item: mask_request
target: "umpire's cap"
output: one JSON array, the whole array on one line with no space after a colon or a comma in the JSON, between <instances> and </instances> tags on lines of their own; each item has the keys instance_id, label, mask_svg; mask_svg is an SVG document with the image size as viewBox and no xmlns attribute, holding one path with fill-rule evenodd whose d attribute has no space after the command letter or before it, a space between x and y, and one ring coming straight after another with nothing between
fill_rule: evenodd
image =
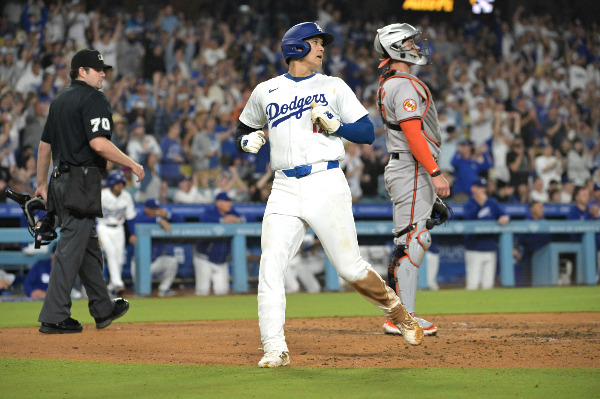
<instances>
[{"instance_id":1,"label":"umpire's cap","mask_svg":"<svg viewBox=\"0 0 600 399\"><path fill-rule=\"evenodd\" d=\"M83 49L76 53L73 57L71 61L71 69L77 69L81 67L88 67L96 69L101 69L105 70L113 67L104 63L104 60L102 55L99 51L90 49Z\"/></svg>"}]
</instances>

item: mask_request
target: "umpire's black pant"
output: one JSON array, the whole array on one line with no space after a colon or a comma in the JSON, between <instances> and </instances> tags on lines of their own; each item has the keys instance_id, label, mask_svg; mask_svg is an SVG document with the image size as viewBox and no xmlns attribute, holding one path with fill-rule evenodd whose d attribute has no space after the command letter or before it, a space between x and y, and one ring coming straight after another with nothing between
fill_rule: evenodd
<instances>
[{"instance_id":1,"label":"umpire's black pant","mask_svg":"<svg viewBox=\"0 0 600 399\"><path fill-rule=\"evenodd\" d=\"M61 228L52 266L49 283L44 302L38 321L43 322L57 324L70 317L71 299L70 295L75 278L79 274L89 300L88 306L91 316L95 318L108 316L115 306L109 295L103 275L103 259L95 229L95 219L90 217L80 218L76 217L67 209L62 206L69 179L69 173L64 173L56 177L52 177L49 195L52 195L56 206Z\"/></svg>"}]
</instances>

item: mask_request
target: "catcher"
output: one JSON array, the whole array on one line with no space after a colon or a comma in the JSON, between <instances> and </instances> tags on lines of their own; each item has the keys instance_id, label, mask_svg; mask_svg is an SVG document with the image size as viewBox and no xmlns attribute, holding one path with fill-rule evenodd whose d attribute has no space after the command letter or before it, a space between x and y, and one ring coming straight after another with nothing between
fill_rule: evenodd
<instances>
[{"instance_id":1,"label":"catcher","mask_svg":"<svg viewBox=\"0 0 600 399\"><path fill-rule=\"evenodd\" d=\"M449 184L441 173L435 158L440 154L441 136L437 112L430 91L426 85L410 73L412 65L428 65L427 55L419 51L420 47L414 41L420 32L407 23L396 23L378 29L374 42L375 49L382 60L380 67L388 66L380 78L377 98L380 115L387 128L386 143L390 158L384 174L387 190L393 202L394 240L395 245L388 268L388 285L394 289L409 312L423 329L425 335L435 335L438 328L432 323L414 316L419 267L431 243L430 229L448 219L448 209L440 198L448 197L450 193ZM401 331L387 319L383 327L385 333L401 335Z\"/></svg>"}]
</instances>

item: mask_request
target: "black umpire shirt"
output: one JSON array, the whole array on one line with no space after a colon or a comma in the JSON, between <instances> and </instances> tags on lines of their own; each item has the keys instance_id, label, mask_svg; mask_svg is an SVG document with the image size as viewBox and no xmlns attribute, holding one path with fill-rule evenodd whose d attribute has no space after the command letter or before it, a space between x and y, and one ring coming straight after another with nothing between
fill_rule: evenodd
<instances>
[{"instance_id":1,"label":"black umpire shirt","mask_svg":"<svg viewBox=\"0 0 600 399\"><path fill-rule=\"evenodd\" d=\"M79 80L73 80L70 86L63 90L50 106L49 113L42 135L41 140L50 144L54 161L76 166L93 166L105 169L107 161L95 152L88 143L93 139L104 135L109 141L113 130L111 106L105 94L84 82Z\"/></svg>"}]
</instances>

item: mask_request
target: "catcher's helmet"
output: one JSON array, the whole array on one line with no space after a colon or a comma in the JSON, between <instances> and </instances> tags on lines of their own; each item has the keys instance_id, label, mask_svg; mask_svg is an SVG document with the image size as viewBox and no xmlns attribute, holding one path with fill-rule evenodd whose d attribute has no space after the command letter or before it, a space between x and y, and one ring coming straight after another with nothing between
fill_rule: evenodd
<instances>
[{"instance_id":1,"label":"catcher's helmet","mask_svg":"<svg viewBox=\"0 0 600 399\"><path fill-rule=\"evenodd\" d=\"M125 176L124 175L123 171L119 170L112 170L108 175L106 179L106 186L111 187L113 187L115 184L120 183L126 184Z\"/></svg>"},{"instance_id":2,"label":"catcher's helmet","mask_svg":"<svg viewBox=\"0 0 600 399\"><path fill-rule=\"evenodd\" d=\"M323 31L319 25L313 22L306 22L295 25L286 32L282 39L281 48L287 64L289 64L291 58L301 58L307 55L311 49L310 44L304 40L315 36L320 36L323 40L323 46L326 46L330 44L334 41L334 36L331 34Z\"/></svg>"},{"instance_id":3,"label":"catcher's helmet","mask_svg":"<svg viewBox=\"0 0 600 399\"><path fill-rule=\"evenodd\" d=\"M374 48L378 55L382 59L382 63L378 66L381 68L391 59L398 60L418 65L424 65L428 64L427 54L424 52L416 52L403 46L404 42L421 34L421 32L408 23L395 23L384 27L378 30L374 40Z\"/></svg>"}]
</instances>

